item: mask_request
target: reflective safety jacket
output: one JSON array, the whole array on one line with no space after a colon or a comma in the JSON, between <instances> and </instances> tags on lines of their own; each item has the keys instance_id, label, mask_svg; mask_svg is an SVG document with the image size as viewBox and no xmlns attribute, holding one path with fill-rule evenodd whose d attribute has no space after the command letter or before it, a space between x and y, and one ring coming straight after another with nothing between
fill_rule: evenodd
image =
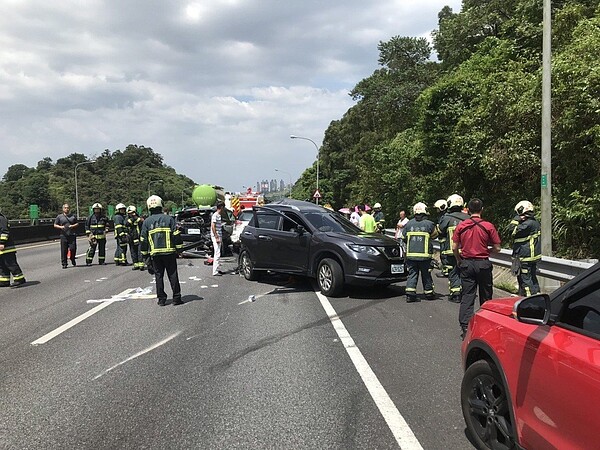
<instances>
[{"instance_id":1,"label":"reflective safety jacket","mask_svg":"<svg viewBox=\"0 0 600 450\"><path fill-rule=\"evenodd\" d=\"M140 242L141 227L143 223L143 219L136 215L128 217L126 222L128 234L130 238L130 242L134 244L134 245L138 245Z\"/></svg>"},{"instance_id":2,"label":"reflective safety jacket","mask_svg":"<svg viewBox=\"0 0 600 450\"><path fill-rule=\"evenodd\" d=\"M114 234L116 239L120 241L122 237L127 235L128 233L126 222L126 218L123 214L117 213L113 216L114 228Z\"/></svg>"},{"instance_id":3,"label":"reflective safety jacket","mask_svg":"<svg viewBox=\"0 0 600 450\"><path fill-rule=\"evenodd\" d=\"M376 225L376 230L379 232L383 232L385 228L385 216L383 212L381 211L376 211L373 215Z\"/></svg>"},{"instance_id":4,"label":"reflective safety jacket","mask_svg":"<svg viewBox=\"0 0 600 450\"><path fill-rule=\"evenodd\" d=\"M440 245L440 253L443 254L447 254L447 250L450 248L450 244L447 238L445 233L441 233L440 230L440 226L444 218L446 211L442 211L439 218L437 227L436 228L438 232L438 236L437 239Z\"/></svg>"},{"instance_id":5,"label":"reflective safety jacket","mask_svg":"<svg viewBox=\"0 0 600 450\"><path fill-rule=\"evenodd\" d=\"M141 229L140 238L141 252L144 257L151 256L171 254L182 250L183 246L180 230L177 229L174 217L161 213L154 213L144 220Z\"/></svg>"},{"instance_id":6,"label":"reflective safety jacket","mask_svg":"<svg viewBox=\"0 0 600 450\"><path fill-rule=\"evenodd\" d=\"M9 253L16 252L16 248L13 240L10 234L10 227L7 218L0 212L0 244L4 244L4 249L0 251L0 256Z\"/></svg>"},{"instance_id":7,"label":"reflective safety jacket","mask_svg":"<svg viewBox=\"0 0 600 450\"><path fill-rule=\"evenodd\" d=\"M86 230L86 234L89 238L91 234L97 238L95 239L104 239L106 238L105 234L108 227L108 219L106 216L93 214L86 219L86 224L85 226Z\"/></svg>"},{"instance_id":8,"label":"reflective safety jacket","mask_svg":"<svg viewBox=\"0 0 600 450\"><path fill-rule=\"evenodd\" d=\"M446 212L441 219L438 225L438 231L441 237L438 237L438 241L442 242L442 236L445 240L445 245L440 248L442 254L451 255L453 254L451 247L452 238L457 225L471 216L457 209L457 211Z\"/></svg>"},{"instance_id":9,"label":"reflective safety jacket","mask_svg":"<svg viewBox=\"0 0 600 450\"><path fill-rule=\"evenodd\" d=\"M412 260L427 260L432 258L433 254L433 245L432 241L437 235L436 225L431 221L425 218L425 215L418 214L405 225L404 229L404 240L407 246L406 255L407 259Z\"/></svg>"},{"instance_id":10,"label":"reflective safety jacket","mask_svg":"<svg viewBox=\"0 0 600 450\"><path fill-rule=\"evenodd\" d=\"M512 228L513 244L513 255L523 262L533 262L541 259L541 224L537 221L533 215L527 214L523 219L519 216L515 216L511 222L510 227Z\"/></svg>"}]
</instances>

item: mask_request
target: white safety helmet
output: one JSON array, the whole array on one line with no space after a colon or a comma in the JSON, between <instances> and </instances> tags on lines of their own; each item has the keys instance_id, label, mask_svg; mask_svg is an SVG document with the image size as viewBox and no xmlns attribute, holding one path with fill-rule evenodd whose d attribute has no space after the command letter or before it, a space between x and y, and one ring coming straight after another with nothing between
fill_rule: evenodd
<instances>
[{"instance_id":1,"label":"white safety helmet","mask_svg":"<svg viewBox=\"0 0 600 450\"><path fill-rule=\"evenodd\" d=\"M116 206L116 210L119 211L117 210L125 209L127 208L125 204L121 203L118 203Z\"/></svg>"},{"instance_id":2,"label":"white safety helmet","mask_svg":"<svg viewBox=\"0 0 600 450\"><path fill-rule=\"evenodd\" d=\"M157 195L151 195L147 200L147 205L148 209L152 209L156 208L161 207L163 206L161 197Z\"/></svg>"},{"instance_id":3,"label":"white safety helmet","mask_svg":"<svg viewBox=\"0 0 600 450\"><path fill-rule=\"evenodd\" d=\"M92 210L97 209L101 209L102 211L103 207L100 203L97 202L92 205Z\"/></svg>"},{"instance_id":4,"label":"white safety helmet","mask_svg":"<svg viewBox=\"0 0 600 450\"><path fill-rule=\"evenodd\" d=\"M516 210L517 214L522 215L528 212L532 212L534 211L534 207L532 203L526 200L523 200L518 203L515 207L515 212Z\"/></svg>"},{"instance_id":5,"label":"white safety helmet","mask_svg":"<svg viewBox=\"0 0 600 450\"><path fill-rule=\"evenodd\" d=\"M436 208L440 211L445 211L447 207L447 201L443 199L439 199L434 203L434 207Z\"/></svg>"},{"instance_id":6,"label":"white safety helmet","mask_svg":"<svg viewBox=\"0 0 600 450\"><path fill-rule=\"evenodd\" d=\"M464 205L464 201L463 197L457 194L453 194L448 197L447 202L447 206L450 208L454 207L458 207L462 208Z\"/></svg>"},{"instance_id":7,"label":"white safety helmet","mask_svg":"<svg viewBox=\"0 0 600 450\"><path fill-rule=\"evenodd\" d=\"M132 205L130 205L127 209L127 213L133 213L137 212L137 210L136 206Z\"/></svg>"},{"instance_id":8,"label":"white safety helmet","mask_svg":"<svg viewBox=\"0 0 600 450\"><path fill-rule=\"evenodd\" d=\"M413 213L416 214L427 214L427 206L426 204L422 202L417 202L413 207Z\"/></svg>"},{"instance_id":9,"label":"white safety helmet","mask_svg":"<svg viewBox=\"0 0 600 450\"><path fill-rule=\"evenodd\" d=\"M374 204L373 209L381 209L382 207L382 205L378 202Z\"/></svg>"}]
</instances>

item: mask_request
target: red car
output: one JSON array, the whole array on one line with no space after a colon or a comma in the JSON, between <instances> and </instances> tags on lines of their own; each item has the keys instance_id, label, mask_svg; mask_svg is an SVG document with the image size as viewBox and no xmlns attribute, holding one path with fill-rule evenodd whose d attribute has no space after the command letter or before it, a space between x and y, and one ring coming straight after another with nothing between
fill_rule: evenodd
<instances>
[{"instance_id":1,"label":"red car","mask_svg":"<svg viewBox=\"0 0 600 450\"><path fill-rule=\"evenodd\" d=\"M463 414L472 443L479 449L600 449L600 263L592 267L550 295L540 294L525 298L509 298L486 301L472 319L462 346L462 355L465 371L461 388L461 399Z\"/></svg>"}]
</instances>

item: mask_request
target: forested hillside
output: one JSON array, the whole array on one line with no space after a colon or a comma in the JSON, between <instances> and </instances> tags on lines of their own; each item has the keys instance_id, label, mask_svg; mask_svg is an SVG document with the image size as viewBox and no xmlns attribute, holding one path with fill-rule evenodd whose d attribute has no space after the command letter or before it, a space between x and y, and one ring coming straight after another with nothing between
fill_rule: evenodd
<instances>
[{"instance_id":1,"label":"forested hillside","mask_svg":"<svg viewBox=\"0 0 600 450\"><path fill-rule=\"evenodd\" d=\"M152 193L160 195L169 209L184 202L191 205L191 193L194 187L194 181L187 177L176 173L174 169L164 164L162 156L147 147L130 144L124 151L118 150L112 152L107 150L96 156L94 163L80 165L77 170L80 215L87 215L89 207L96 202L102 203L104 207L122 202L128 205L144 206L148 195L148 186L151 181ZM33 169L22 164L10 166L0 183L0 206L4 214L11 218L27 218L29 204L37 204L40 209L40 217L54 217L61 211L62 204L66 202L72 205L72 212L75 213L75 166L91 159L82 154L74 153L66 157L58 159L55 163L49 158L43 158Z\"/></svg>"},{"instance_id":2,"label":"forested hillside","mask_svg":"<svg viewBox=\"0 0 600 450\"><path fill-rule=\"evenodd\" d=\"M512 209L519 200L527 199L540 204L542 0L464 0L461 12L457 13L446 7L439 12L439 27L434 33L434 49L421 37L395 37L379 45L379 68L369 77L359 82L351 93L356 103L341 119L333 121L326 131L320 154L320 186L324 199L338 208L364 202L381 202L389 218L395 218L400 208L408 208L417 201L425 201L431 208L435 200L456 192L467 198L477 196L483 199L486 207L485 215L502 229L513 215ZM574 257L597 257L600 253L600 111L600 10L598 0L554 0L553 5L552 165L554 248L558 254ZM305 170L294 191L295 198L307 198L314 188L315 167ZM439 62L431 62L434 50Z\"/></svg>"}]
</instances>

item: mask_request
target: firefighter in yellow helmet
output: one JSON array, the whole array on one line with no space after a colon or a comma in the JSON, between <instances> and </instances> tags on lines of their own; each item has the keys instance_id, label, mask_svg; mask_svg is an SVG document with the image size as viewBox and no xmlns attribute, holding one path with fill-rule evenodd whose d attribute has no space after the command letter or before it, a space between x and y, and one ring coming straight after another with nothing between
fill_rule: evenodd
<instances>
[{"instance_id":1,"label":"firefighter in yellow helmet","mask_svg":"<svg viewBox=\"0 0 600 450\"><path fill-rule=\"evenodd\" d=\"M523 200L514 207L517 214L513 219L510 224L513 240L513 257L518 262L518 266L513 268L513 272L517 277L519 288L519 295L529 296L540 292L540 287L536 275L537 267L537 263L541 258L541 226L535 217L533 204L527 200Z\"/></svg>"},{"instance_id":2,"label":"firefighter in yellow helmet","mask_svg":"<svg viewBox=\"0 0 600 450\"><path fill-rule=\"evenodd\" d=\"M404 226L404 240L406 243L406 256L408 272L408 276L406 284L406 302L408 303L417 301L417 285L420 273L422 280L423 288L425 295L428 300L433 300L435 296L432 276L430 271L429 271L433 254L433 245L432 241L437 235L436 227L434 223L428 219L427 207L424 203L420 202L413 206L414 217Z\"/></svg>"}]
</instances>

